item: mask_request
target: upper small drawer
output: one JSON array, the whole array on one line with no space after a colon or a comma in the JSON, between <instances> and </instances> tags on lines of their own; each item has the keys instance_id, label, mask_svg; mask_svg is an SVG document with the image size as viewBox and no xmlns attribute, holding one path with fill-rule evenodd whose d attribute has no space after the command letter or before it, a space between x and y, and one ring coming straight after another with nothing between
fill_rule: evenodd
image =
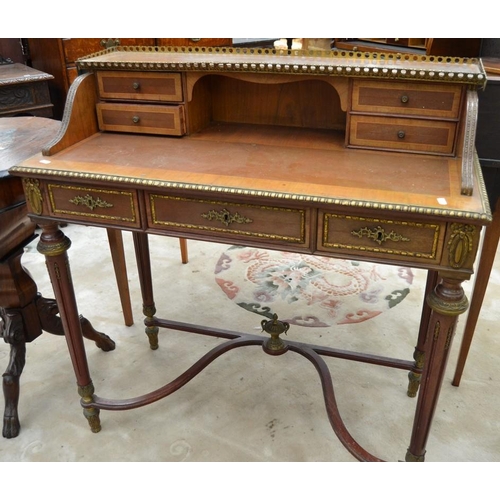
<instances>
[{"instance_id":1,"label":"upper small drawer","mask_svg":"<svg viewBox=\"0 0 500 500\"><path fill-rule=\"evenodd\" d=\"M138 133L166 135L180 136L185 134L184 105L158 105L127 103L97 103L97 110L98 122L101 130L110 131Z\"/></svg>"},{"instance_id":2,"label":"upper small drawer","mask_svg":"<svg viewBox=\"0 0 500 500\"><path fill-rule=\"evenodd\" d=\"M371 81L354 81L352 93L352 111L367 113L399 114L448 119L456 119L459 114L460 106L461 86L442 84L438 85Z\"/></svg>"},{"instance_id":3,"label":"upper small drawer","mask_svg":"<svg viewBox=\"0 0 500 500\"><path fill-rule=\"evenodd\" d=\"M408 118L397 118L375 115L352 115L350 120L348 145L352 146L403 151L412 151L431 154L452 154L453 150L456 131L456 122L451 121Z\"/></svg>"},{"instance_id":4,"label":"upper small drawer","mask_svg":"<svg viewBox=\"0 0 500 500\"><path fill-rule=\"evenodd\" d=\"M144 72L110 71L97 72L97 77L99 94L102 99L129 100L163 102L179 102L183 100L181 77L180 73Z\"/></svg>"}]
</instances>

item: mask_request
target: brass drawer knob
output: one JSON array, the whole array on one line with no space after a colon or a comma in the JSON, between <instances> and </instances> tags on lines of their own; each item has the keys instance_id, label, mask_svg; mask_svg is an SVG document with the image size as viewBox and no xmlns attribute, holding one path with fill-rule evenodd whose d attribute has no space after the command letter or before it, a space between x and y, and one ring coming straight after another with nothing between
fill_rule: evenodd
<instances>
[{"instance_id":1,"label":"brass drawer knob","mask_svg":"<svg viewBox=\"0 0 500 500\"><path fill-rule=\"evenodd\" d=\"M138 82L134 82L132 85L132 86L134 90L138 90L140 87L140 83Z\"/></svg>"},{"instance_id":2,"label":"brass drawer knob","mask_svg":"<svg viewBox=\"0 0 500 500\"><path fill-rule=\"evenodd\" d=\"M135 122L136 124L139 123L140 119L139 116L133 116L132 120L134 124Z\"/></svg>"},{"instance_id":3,"label":"brass drawer knob","mask_svg":"<svg viewBox=\"0 0 500 500\"><path fill-rule=\"evenodd\" d=\"M401 131L398 131L397 135L399 139L404 139L405 137L405 132L403 130L399 130Z\"/></svg>"},{"instance_id":4,"label":"brass drawer knob","mask_svg":"<svg viewBox=\"0 0 500 500\"><path fill-rule=\"evenodd\" d=\"M409 101L409 96L407 95L402 95L400 100L401 100L402 103L408 103Z\"/></svg>"}]
</instances>

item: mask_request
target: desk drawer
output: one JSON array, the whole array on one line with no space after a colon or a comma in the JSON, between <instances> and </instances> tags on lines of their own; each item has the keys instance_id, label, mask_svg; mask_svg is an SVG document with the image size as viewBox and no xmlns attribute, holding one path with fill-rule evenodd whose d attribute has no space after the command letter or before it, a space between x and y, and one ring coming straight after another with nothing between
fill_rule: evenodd
<instances>
[{"instance_id":1,"label":"desk drawer","mask_svg":"<svg viewBox=\"0 0 500 500\"><path fill-rule=\"evenodd\" d=\"M410 258L427 262L438 262L440 258L441 244L446 229L439 224L404 221L352 216L336 214L320 211L319 218L320 228L318 242L318 249L338 254L357 254L372 257L376 254L389 254L397 260Z\"/></svg>"},{"instance_id":2,"label":"desk drawer","mask_svg":"<svg viewBox=\"0 0 500 500\"><path fill-rule=\"evenodd\" d=\"M352 111L367 113L398 114L440 118L445 119L456 119L459 115L461 96L461 87L453 85L434 85L403 83L393 83L369 81L354 81L352 95Z\"/></svg>"},{"instance_id":3,"label":"desk drawer","mask_svg":"<svg viewBox=\"0 0 500 500\"><path fill-rule=\"evenodd\" d=\"M451 122L400 118L396 119L378 116L351 115L349 131L349 145L354 146L406 151L423 152L434 154L452 154L454 150L454 144L456 129L456 122Z\"/></svg>"},{"instance_id":4,"label":"desk drawer","mask_svg":"<svg viewBox=\"0 0 500 500\"><path fill-rule=\"evenodd\" d=\"M182 105L157 105L135 104L105 103L99 103L97 106L97 114L100 129L105 131L126 132L151 134L181 136L185 134L185 130L184 110Z\"/></svg>"},{"instance_id":5,"label":"desk drawer","mask_svg":"<svg viewBox=\"0 0 500 500\"><path fill-rule=\"evenodd\" d=\"M136 192L132 190L122 190L90 187L48 183L47 188L51 215L72 220L103 222L112 222L117 225L127 227L140 227L140 221L137 196Z\"/></svg>"},{"instance_id":6,"label":"desk drawer","mask_svg":"<svg viewBox=\"0 0 500 500\"><path fill-rule=\"evenodd\" d=\"M150 193L147 198L149 208L148 212L149 224L151 228L167 228L185 233L195 233L201 235L218 234L228 237L241 237L274 242L284 242L293 244L299 247L309 246L309 219L310 215L309 210L252 204L228 203L162 195Z\"/></svg>"},{"instance_id":7,"label":"desk drawer","mask_svg":"<svg viewBox=\"0 0 500 500\"><path fill-rule=\"evenodd\" d=\"M97 73L97 78L99 94L102 99L126 100L155 101L160 102L181 102L183 98L181 80L181 75L177 73L146 72L105 71Z\"/></svg>"}]
</instances>

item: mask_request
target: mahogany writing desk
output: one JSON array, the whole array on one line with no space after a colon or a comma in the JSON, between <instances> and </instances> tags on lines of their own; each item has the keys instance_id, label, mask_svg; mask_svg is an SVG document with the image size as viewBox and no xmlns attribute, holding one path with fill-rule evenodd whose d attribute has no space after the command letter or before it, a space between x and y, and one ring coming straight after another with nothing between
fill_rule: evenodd
<instances>
[{"instance_id":1,"label":"mahogany writing desk","mask_svg":"<svg viewBox=\"0 0 500 500\"><path fill-rule=\"evenodd\" d=\"M471 276L482 227L492 219L474 147L478 89L487 81L479 60L331 52L277 52L258 49L120 48L100 52L77 62L82 73L71 88L60 135L39 154L10 170L22 178L31 216L43 229L38 248L46 258L68 341L84 413L94 433L100 430L100 409L123 410L147 405L176 391L222 353L244 345L262 345L265 352L278 356L292 349L314 363L322 382L327 412L334 431L349 451L360 460L380 460L355 441L343 424L336 405L331 377L322 356L333 356L409 370L409 396L419 396L406 460L422 461L458 316L468 308L461 284ZM413 361L402 360L284 341L280 337L290 326L276 317L261 324L268 337L170 321L156 317L147 234L157 234L412 266L429 270L427 293ZM138 262L146 329L152 349L157 348L159 327L189 331L227 339L176 379L151 393L125 400L110 400L96 396L86 358L66 252L71 242L56 225L60 220L132 231Z\"/></svg>"}]
</instances>

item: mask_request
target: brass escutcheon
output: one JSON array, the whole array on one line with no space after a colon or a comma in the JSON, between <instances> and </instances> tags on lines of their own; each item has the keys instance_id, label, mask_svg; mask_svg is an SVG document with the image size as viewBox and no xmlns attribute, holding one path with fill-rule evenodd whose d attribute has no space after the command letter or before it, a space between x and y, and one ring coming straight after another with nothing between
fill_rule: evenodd
<instances>
[{"instance_id":1,"label":"brass escutcheon","mask_svg":"<svg viewBox=\"0 0 500 500\"><path fill-rule=\"evenodd\" d=\"M77 196L69 200L72 203L76 205L83 205L93 211L96 208L110 208L114 206L112 204L100 199L99 196L97 199L93 198L89 193L84 196Z\"/></svg>"},{"instance_id":2,"label":"brass escutcheon","mask_svg":"<svg viewBox=\"0 0 500 500\"><path fill-rule=\"evenodd\" d=\"M356 231L354 229L351 234L360 238L364 236L368 238L373 240L380 245L388 240L396 242L401 241L405 242L410 241L410 239L392 231L388 233L380 225L372 229L366 227L362 228Z\"/></svg>"},{"instance_id":3,"label":"brass escutcheon","mask_svg":"<svg viewBox=\"0 0 500 500\"><path fill-rule=\"evenodd\" d=\"M235 214L231 214L231 212L225 208L218 212L215 210L211 210L207 213L201 214L202 217L208 220L216 220L223 223L226 227L233 223L243 224L252 223L253 221L252 219L242 216L237 212Z\"/></svg>"}]
</instances>

